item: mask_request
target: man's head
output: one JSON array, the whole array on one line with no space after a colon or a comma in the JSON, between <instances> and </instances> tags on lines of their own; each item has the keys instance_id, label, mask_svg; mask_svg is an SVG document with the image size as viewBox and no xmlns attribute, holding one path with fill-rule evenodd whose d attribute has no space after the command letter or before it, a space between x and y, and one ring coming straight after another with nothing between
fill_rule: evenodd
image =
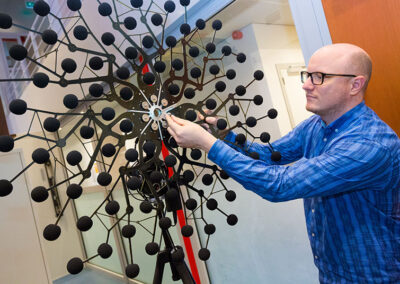
<instances>
[{"instance_id":1,"label":"man's head","mask_svg":"<svg viewBox=\"0 0 400 284\"><path fill-rule=\"evenodd\" d=\"M369 55L361 48L351 44L332 44L334 45L325 46L315 52L310 59L307 69L308 73L317 72L332 74L336 74L355 75L355 77L345 76L325 76L322 85L313 85L309 77L304 83L303 88L306 92L307 102L306 109L321 116L322 119L328 124L333 121L358 104L362 101L371 75L372 65Z\"/></svg>"}]
</instances>

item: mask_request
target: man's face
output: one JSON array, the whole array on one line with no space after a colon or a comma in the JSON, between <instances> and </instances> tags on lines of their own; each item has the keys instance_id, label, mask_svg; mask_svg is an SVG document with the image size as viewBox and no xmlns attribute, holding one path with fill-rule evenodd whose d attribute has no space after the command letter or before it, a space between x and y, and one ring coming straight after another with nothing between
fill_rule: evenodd
<instances>
[{"instance_id":1,"label":"man's face","mask_svg":"<svg viewBox=\"0 0 400 284\"><path fill-rule=\"evenodd\" d=\"M324 80L322 85L313 85L309 77L302 87L305 90L307 99L306 108L309 111L319 115L324 119L324 116L328 118L340 112L346 104L349 98L350 82L350 78L346 77L332 76L325 76ZM337 58L336 56L332 56L327 52L318 52L311 57L307 70L309 72L318 72L336 74L346 74L344 58Z\"/></svg>"}]
</instances>

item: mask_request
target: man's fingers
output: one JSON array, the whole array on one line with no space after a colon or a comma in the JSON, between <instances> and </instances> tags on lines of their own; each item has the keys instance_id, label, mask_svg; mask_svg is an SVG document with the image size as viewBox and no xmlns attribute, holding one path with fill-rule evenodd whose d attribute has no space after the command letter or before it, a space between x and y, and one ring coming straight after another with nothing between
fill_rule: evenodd
<instances>
[{"instance_id":1,"label":"man's fingers","mask_svg":"<svg viewBox=\"0 0 400 284\"><path fill-rule=\"evenodd\" d=\"M176 134L174 130L170 127L168 127L167 130L170 134L172 136L176 139Z\"/></svg>"},{"instance_id":2,"label":"man's fingers","mask_svg":"<svg viewBox=\"0 0 400 284\"><path fill-rule=\"evenodd\" d=\"M174 131L175 133L175 129L180 126L172 119L170 115L166 115L165 117L168 124L168 128L172 128Z\"/></svg>"},{"instance_id":3,"label":"man's fingers","mask_svg":"<svg viewBox=\"0 0 400 284\"><path fill-rule=\"evenodd\" d=\"M172 114L171 118L174 122L182 126L186 123L186 120L180 118L173 115Z\"/></svg>"}]
</instances>

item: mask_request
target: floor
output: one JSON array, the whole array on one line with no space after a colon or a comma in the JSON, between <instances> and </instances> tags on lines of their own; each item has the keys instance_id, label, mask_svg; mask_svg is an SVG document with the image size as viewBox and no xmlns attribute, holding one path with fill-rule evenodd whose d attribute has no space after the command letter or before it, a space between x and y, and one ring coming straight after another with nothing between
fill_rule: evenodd
<instances>
[{"instance_id":1,"label":"floor","mask_svg":"<svg viewBox=\"0 0 400 284\"><path fill-rule=\"evenodd\" d=\"M119 280L115 278L89 268L85 268L82 272L76 275L68 275L57 280L53 281L53 284L108 284L124 284L126 283L121 280Z\"/></svg>"}]
</instances>

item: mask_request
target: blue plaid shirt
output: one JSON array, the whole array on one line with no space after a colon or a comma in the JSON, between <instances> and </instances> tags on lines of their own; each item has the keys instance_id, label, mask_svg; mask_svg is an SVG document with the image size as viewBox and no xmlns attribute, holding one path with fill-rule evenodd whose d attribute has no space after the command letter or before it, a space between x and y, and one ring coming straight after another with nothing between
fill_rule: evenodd
<instances>
[{"instance_id":1,"label":"blue plaid shirt","mask_svg":"<svg viewBox=\"0 0 400 284\"><path fill-rule=\"evenodd\" d=\"M303 198L308 233L315 263L319 270L321 283L400 283L400 141L396 134L369 108L362 102L329 125L325 124L319 116L315 115L306 120L287 135L271 144L282 154L282 159L279 163L271 162L269 146L253 143L247 143L248 152L259 152L260 160L254 160L227 141L234 141L236 135L232 132L226 137L225 143L219 139L211 148L208 157L247 189L270 201L277 202ZM292 162L296 162L289 166L283 166Z\"/></svg>"}]
</instances>

